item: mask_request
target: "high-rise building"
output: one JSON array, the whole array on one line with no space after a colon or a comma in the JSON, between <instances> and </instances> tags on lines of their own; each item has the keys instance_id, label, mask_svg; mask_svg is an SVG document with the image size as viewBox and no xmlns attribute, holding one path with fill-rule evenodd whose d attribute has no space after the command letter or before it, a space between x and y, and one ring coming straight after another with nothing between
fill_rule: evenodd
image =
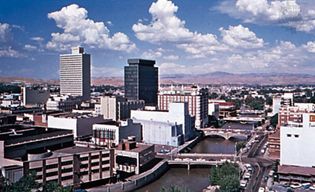
<instances>
[{"instance_id":1,"label":"high-rise building","mask_svg":"<svg viewBox=\"0 0 315 192\"><path fill-rule=\"evenodd\" d=\"M90 54L84 53L84 49L81 47L74 47L71 54L66 54L60 55L60 93L63 95L80 96L84 100L90 99L90 88L91 80L90 67L91 69L90 62Z\"/></svg>"},{"instance_id":2,"label":"high-rise building","mask_svg":"<svg viewBox=\"0 0 315 192\"><path fill-rule=\"evenodd\" d=\"M155 62L154 60L132 59L128 59L129 66L125 66L124 70L125 74L124 78L125 88L125 97L130 100L144 100L146 105L153 106L157 106L158 80L158 68L154 66Z\"/></svg>"},{"instance_id":3,"label":"high-rise building","mask_svg":"<svg viewBox=\"0 0 315 192\"><path fill-rule=\"evenodd\" d=\"M208 89L206 88L201 88L194 86L193 87L180 90L174 90L166 91L160 90L158 94L158 109L161 110L169 110L169 107L170 103L179 102L184 102L188 103L188 107L189 113L191 116L195 117L195 127L198 128L203 128L207 126L208 122Z\"/></svg>"}]
</instances>

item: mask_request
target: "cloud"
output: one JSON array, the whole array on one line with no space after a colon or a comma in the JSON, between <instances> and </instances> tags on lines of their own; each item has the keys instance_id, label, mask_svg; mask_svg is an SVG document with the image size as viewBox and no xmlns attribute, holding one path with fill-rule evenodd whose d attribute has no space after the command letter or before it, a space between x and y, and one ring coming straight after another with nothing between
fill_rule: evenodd
<instances>
[{"instance_id":1,"label":"cloud","mask_svg":"<svg viewBox=\"0 0 315 192\"><path fill-rule=\"evenodd\" d=\"M149 50L142 53L141 58L146 59L155 59L159 58L164 54L165 50L161 48L159 48L155 50L149 49Z\"/></svg>"},{"instance_id":2,"label":"cloud","mask_svg":"<svg viewBox=\"0 0 315 192\"><path fill-rule=\"evenodd\" d=\"M164 58L162 59L166 60L170 60L175 61L179 59L179 56L177 55L167 55L162 57Z\"/></svg>"},{"instance_id":3,"label":"cloud","mask_svg":"<svg viewBox=\"0 0 315 192\"><path fill-rule=\"evenodd\" d=\"M311 42L313 41L311 41L307 42L304 46L303 44L303 48L305 48L308 52L312 53L315 53L315 41Z\"/></svg>"},{"instance_id":4,"label":"cloud","mask_svg":"<svg viewBox=\"0 0 315 192\"><path fill-rule=\"evenodd\" d=\"M263 39L259 38L257 38L255 33L251 31L247 28L242 26L243 25L240 25L236 26L229 26L229 29L226 30L222 28L220 28L220 30L223 40L224 43L233 47L240 48L250 49L251 48L259 48L263 47L264 43Z\"/></svg>"},{"instance_id":5,"label":"cloud","mask_svg":"<svg viewBox=\"0 0 315 192\"><path fill-rule=\"evenodd\" d=\"M0 23L0 42L4 42L7 41L8 35L10 31L10 25L6 23Z\"/></svg>"},{"instance_id":6,"label":"cloud","mask_svg":"<svg viewBox=\"0 0 315 192\"><path fill-rule=\"evenodd\" d=\"M144 24L140 21L136 24L134 24L132 28L135 33L136 37L140 40L149 42L154 43L160 43L164 42L175 43L178 48L182 49L187 52L194 54L201 54L200 50L206 54L215 52L216 50L220 50L219 43L216 36L212 34L203 34L196 32L191 31L185 27L185 21L179 19L176 15L178 8L172 1L166 0L158 0L157 2L153 2L148 12L152 15L152 20L150 24Z\"/></svg>"},{"instance_id":7,"label":"cloud","mask_svg":"<svg viewBox=\"0 0 315 192\"><path fill-rule=\"evenodd\" d=\"M300 73L315 73L315 70L313 66L313 62L315 59L315 42L308 42L302 45L298 46L289 41L281 41L273 45L269 45L262 48L252 50L252 49L238 53L234 52L217 54L209 58L195 60L197 64L189 64L188 68L185 63L165 62L160 65L161 74L167 75L176 74L204 74L216 71L222 71L234 73L269 72Z\"/></svg>"},{"instance_id":8,"label":"cloud","mask_svg":"<svg viewBox=\"0 0 315 192\"><path fill-rule=\"evenodd\" d=\"M132 28L136 36L140 40L156 44L167 43L173 43L177 48L182 50L191 55L191 58L203 58L207 56L216 54L217 52L230 51L236 48L242 48L246 49L263 47L264 43L263 39L256 37L256 34L245 27L241 25L235 26L231 26L227 29L220 28L222 39L219 39L216 35L209 33L204 34L197 32L193 32L185 27L185 22L176 16L178 8L172 1L166 0L158 0L153 2L149 9L149 12L152 16L152 21L148 24L143 24L140 20L138 23L134 24Z\"/></svg>"},{"instance_id":9,"label":"cloud","mask_svg":"<svg viewBox=\"0 0 315 192\"><path fill-rule=\"evenodd\" d=\"M315 4L311 3L311 1L303 0L298 1L296 0L238 0L234 1L226 0L221 2L219 6L216 9L233 17L243 20L245 22L260 24L272 24L294 28L296 31L311 32L315 30Z\"/></svg>"},{"instance_id":10,"label":"cloud","mask_svg":"<svg viewBox=\"0 0 315 192\"><path fill-rule=\"evenodd\" d=\"M22 54L15 50L10 47L6 48L0 48L0 57L4 57L15 58L23 57L23 54Z\"/></svg>"},{"instance_id":11,"label":"cloud","mask_svg":"<svg viewBox=\"0 0 315 192\"><path fill-rule=\"evenodd\" d=\"M37 36L36 37L32 37L31 40L38 42L40 42L44 41L44 38Z\"/></svg>"},{"instance_id":12,"label":"cloud","mask_svg":"<svg viewBox=\"0 0 315 192\"><path fill-rule=\"evenodd\" d=\"M104 22L96 22L88 18L88 13L86 9L79 6L75 4L73 4L56 11L48 14L48 19L53 19L56 23L58 28L60 28L64 31L61 33L57 32L51 34L52 38L47 44L47 48L51 49L60 50L65 50L70 48L70 47L79 45L88 46L92 48L97 48L106 49L129 52L136 49L136 45L132 42L130 40L124 33L118 32L110 36L110 31L106 26Z\"/></svg>"},{"instance_id":13,"label":"cloud","mask_svg":"<svg viewBox=\"0 0 315 192\"><path fill-rule=\"evenodd\" d=\"M25 44L24 47L24 49L28 51L32 51L37 50L37 47L33 45L27 44Z\"/></svg>"}]
</instances>

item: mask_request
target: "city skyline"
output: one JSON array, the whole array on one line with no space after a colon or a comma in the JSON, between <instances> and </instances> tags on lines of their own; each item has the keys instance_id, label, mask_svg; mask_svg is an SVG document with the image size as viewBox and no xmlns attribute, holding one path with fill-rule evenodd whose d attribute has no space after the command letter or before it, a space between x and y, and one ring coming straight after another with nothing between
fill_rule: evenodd
<instances>
[{"instance_id":1,"label":"city skyline","mask_svg":"<svg viewBox=\"0 0 315 192\"><path fill-rule=\"evenodd\" d=\"M305 0L287 0L270 2L266 0L252 1L247 0L201 1L197 3L190 1L169 1L165 0L149 1L135 1L112 1L87 3L83 1L64 1L54 2L50 1L0 2L0 76L31 77L49 79L59 79L59 55L69 52L70 47L81 45L93 56L91 65L92 77L100 77L123 76L123 68L128 58L139 58L156 60L161 75L182 74L202 74L220 71L235 73L273 73L278 72L315 74L313 63L315 56L315 43L314 39L315 19L314 13L315 5Z\"/></svg>"}]
</instances>

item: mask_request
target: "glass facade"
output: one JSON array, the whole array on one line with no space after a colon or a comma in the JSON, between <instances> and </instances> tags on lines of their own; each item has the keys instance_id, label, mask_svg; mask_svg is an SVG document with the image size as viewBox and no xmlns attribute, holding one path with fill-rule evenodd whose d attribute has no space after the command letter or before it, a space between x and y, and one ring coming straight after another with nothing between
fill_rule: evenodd
<instances>
[{"instance_id":1,"label":"glass facade","mask_svg":"<svg viewBox=\"0 0 315 192\"><path fill-rule=\"evenodd\" d=\"M128 60L129 66L125 66L125 77L124 75L125 83L125 95L127 99L134 100L144 100L146 105L157 106L158 80L158 68L154 67L155 61L147 60L135 59L131 59L133 60Z\"/></svg>"}]
</instances>

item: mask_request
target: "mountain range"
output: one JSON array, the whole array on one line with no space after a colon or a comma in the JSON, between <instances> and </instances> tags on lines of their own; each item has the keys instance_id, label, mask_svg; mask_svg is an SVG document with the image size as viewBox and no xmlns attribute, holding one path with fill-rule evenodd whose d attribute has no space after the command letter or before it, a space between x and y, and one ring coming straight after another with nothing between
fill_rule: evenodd
<instances>
[{"instance_id":1,"label":"mountain range","mask_svg":"<svg viewBox=\"0 0 315 192\"><path fill-rule=\"evenodd\" d=\"M221 84L231 84L240 85L244 84L251 85L285 85L300 84L315 85L315 75L309 74L303 74L281 73L258 73L236 74L224 72L214 72L198 75L191 74L191 75L176 74L172 75L162 75L160 78L160 82L163 84L189 84L208 84L218 85ZM6 77L0 77L0 82L8 82L19 81L27 83L42 84L46 83L51 84L59 84L58 80L52 80L36 79L28 78ZM92 85L104 85L123 86L123 77L97 77L92 79Z\"/></svg>"}]
</instances>

